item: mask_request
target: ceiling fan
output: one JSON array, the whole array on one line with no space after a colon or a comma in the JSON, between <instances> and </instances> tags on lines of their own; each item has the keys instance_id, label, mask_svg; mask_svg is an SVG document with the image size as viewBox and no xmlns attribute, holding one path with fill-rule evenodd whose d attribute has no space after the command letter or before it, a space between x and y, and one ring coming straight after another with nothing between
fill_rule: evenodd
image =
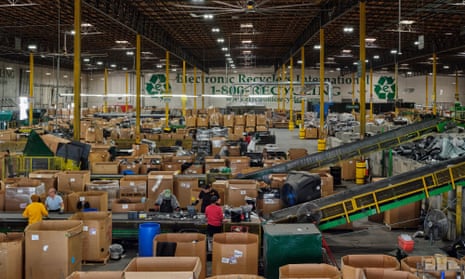
<instances>
[{"instance_id":1,"label":"ceiling fan","mask_svg":"<svg viewBox=\"0 0 465 279\"><path fill-rule=\"evenodd\" d=\"M217 5L211 6L197 5L175 4L171 4L180 8L191 9L188 11L176 11L179 12L188 12L193 17L204 17L198 14L208 14L219 15L239 13L251 13L266 14L287 13L300 12L308 10L315 10L316 3L286 4L288 5L270 5L271 0L264 0L260 1L250 0L242 0L235 3L231 3L223 1L210 1Z\"/></svg>"},{"instance_id":2,"label":"ceiling fan","mask_svg":"<svg viewBox=\"0 0 465 279\"><path fill-rule=\"evenodd\" d=\"M39 4L34 3L33 4L31 0L22 1L20 0L7 0L8 3L6 4L0 4L0 8L5 7L17 7L30 6L34 6Z\"/></svg>"}]
</instances>

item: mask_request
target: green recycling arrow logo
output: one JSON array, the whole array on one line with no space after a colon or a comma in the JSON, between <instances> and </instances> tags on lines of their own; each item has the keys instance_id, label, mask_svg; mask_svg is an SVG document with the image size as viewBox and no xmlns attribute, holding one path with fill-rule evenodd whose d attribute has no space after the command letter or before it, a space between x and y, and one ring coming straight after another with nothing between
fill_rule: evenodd
<instances>
[{"instance_id":1,"label":"green recycling arrow logo","mask_svg":"<svg viewBox=\"0 0 465 279\"><path fill-rule=\"evenodd\" d=\"M395 94L395 83L393 78L389 76L381 76L378 81L378 83L374 85L374 90L379 99L381 99L394 100Z\"/></svg>"},{"instance_id":2,"label":"green recycling arrow logo","mask_svg":"<svg viewBox=\"0 0 465 279\"><path fill-rule=\"evenodd\" d=\"M155 97L159 97L163 99L164 97L160 96L166 93L166 84L167 82L165 74L153 74L150 79L146 84L146 90L147 94L152 95ZM169 91L171 92L171 84L168 84Z\"/></svg>"}]
</instances>

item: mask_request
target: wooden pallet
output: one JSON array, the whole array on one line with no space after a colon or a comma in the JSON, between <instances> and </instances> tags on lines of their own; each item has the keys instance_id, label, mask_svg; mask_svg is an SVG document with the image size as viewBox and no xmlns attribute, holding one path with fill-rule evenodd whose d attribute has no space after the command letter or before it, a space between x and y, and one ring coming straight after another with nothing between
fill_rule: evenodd
<instances>
[{"instance_id":1,"label":"wooden pallet","mask_svg":"<svg viewBox=\"0 0 465 279\"><path fill-rule=\"evenodd\" d=\"M109 253L105 258L94 260L82 260L82 264L85 265L106 265L110 257Z\"/></svg>"}]
</instances>

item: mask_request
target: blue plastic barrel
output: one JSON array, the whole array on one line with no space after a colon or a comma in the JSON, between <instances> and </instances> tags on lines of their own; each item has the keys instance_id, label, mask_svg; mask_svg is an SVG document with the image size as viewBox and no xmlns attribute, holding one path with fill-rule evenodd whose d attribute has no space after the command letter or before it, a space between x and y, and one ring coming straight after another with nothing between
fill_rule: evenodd
<instances>
[{"instance_id":1,"label":"blue plastic barrel","mask_svg":"<svg viewBox=\"0 0 465 279\"><path fill-rule=\"evenodd\" d=\"M143 223L139 225L139 257L152 257L153 255L153 241L154 237L160 233L160 224L158 223Z\"/></svg>"}]
</instances>

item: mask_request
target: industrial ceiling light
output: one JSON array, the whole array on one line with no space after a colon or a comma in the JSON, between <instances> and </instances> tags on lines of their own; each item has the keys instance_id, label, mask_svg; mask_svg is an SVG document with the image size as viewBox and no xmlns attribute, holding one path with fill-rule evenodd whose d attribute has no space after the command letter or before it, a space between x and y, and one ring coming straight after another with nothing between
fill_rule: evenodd
<instances>
[{"instance_id":1,"label":"industrial ceiling light","mask_svg":"<svg viewBox=\"0 0 465 279\"><path fill-rule=\"evenodd\" d=\"M220 31L220 29L216 27L214 27L213 29L212 27L212 32L215 33L221 32Z\"/></svg>"},{"instance_id":2,"label":"industrial ceiling light","mask_svg":"<svg viewBox=\"0 0 465 279\"><path fill-rule=\"evenodd\" d=\"M92 24L88 23L81 23L81 27L88 28L94 26Z\"/></svg>"},{"instance_id":3,"label":"industrial ceiling light","mask_svg":"<svg viewBox=\"0 0 465 279\"><path fill-rule=\"evenodd\" d=\"M158 64L157 63L156 68L160 68L158 69L163 68L163 65L162 64Z\"/></svg>"},{"instance_id":4,"label":"industrial ceiling light","mask_svg":"<svg viewBox=\"0 0 465 279\"><path fill-rule=\"evenodd\" d=\"M315 45L314 44L313 49L317 50L321 49L321 46L319 45Z\"/></svg>"},{"instance_id":5,"label":"industrial ceiling light","mask_svg":"<svg viewBox=\"0 0 465 279\"><path fill-rule=\"evenodd\" d=\"M392 54L397 54L397 50L395 49L393 49L389 52Z\"/></svg>"},{"instance_id":6,"label":"industrial ceiling light","mask_svg":"<svg viewBox=\"0 0 465 279\"><path fill-rule=\"evenodd\" d=\"M347 49L343 49L342 52L344 54L350 54L352 51L353 50Z\"/></svg>"},{"instance_id":7,"label":"industrial ceiling light","mask_svg":"<svg viewBox=\"0 0 465 279\"><path fill-rule=\"evenodd\" d=\"M214 15L213 17L213 14L204 14L203 17L205 19L213 19Z\"/></svg>"},{"instance_id":8,"label":"industrial ceiling light","mask_svg":"<svg viewBox=\"0 0 465 279\"><path fill-rule=\"evenodd\" d=\"M103 65L103 62L101 61L97 61L96 64L99 65Z\"/></svg>"},{"instance_id":9,"label":"industrial ceiling light","mask_svg":"<svg viewBox=\"0 0 465 279\"><path fill-rule=\"evenodd\" d=\"M110 67L112 68L116 68L118 66L115 64L111 64Z\"/></svg>"},{"instance_id":10,"label":"industrial ceiling light","mask_svg":"<svg viewBox=\"0 0 465 279\"><path fill-rule=\"evenodd\" d=\"M123 67L122 69L123 71L127 71L129 69L127 67Z\"/></svg>"},{"instance_id":11,"label":"industrial ceiling light","mask_svg":"<svg viewBox=\"0 0 465 279\"><path fill-rule=\"evenodd\" d=\"M87 62L86 63L90 62L90 58L83 58L83 62Z\"/></svg>"},{"instance_id":12,"label":"industrial ceiling light","mask_svg":"<svg viewBox=\"0 0 465 279\"><path fill-rule=\"evenodd\" d=\"M134 51L128 51L127 50L126 55L131 56L135 55L134 54Z\"/></svg>"},{"instance_id":13,"label":"industrial ceiling light","mask_svg":"<svg viewBox=\"0 0 465 279\"><path fill-rule=\"evenodd\" d=\"M403 19L405 20L401 20L400 19L399 24L404 25L411 25L415 23L415 21L413 20L407 20Z\"/></svg>"},{"instance_id":14,"label":"industrial ceiling light","mask_svg":"<svg viewBox=\"0 0 465 279\"><path fill-rule=\"evenodd\" d=\"M365 38L365 42L367 43L371 43L371 44L375 42L376 40L376 38Z\"/></svg>"},{"instance_id":15,"label":"industrial ceiling light","mask_svg":"<svg viewBox=\"0 0 465 279\"><path fill-rule=\"evenodd\" d=\"M374 55L373 58L374 59L376 60L380 58L380 56L378 55Z\"/></svg>"},{"instance_id":16,"label":"industrial ceiling light","mask_svg":"<svg viewBox=\"0 0 465 279\"><path fill-rule=\"evenodd\" d=\"M37 50L37 45L33 44L29 44L31 45L28 45L28 49L32 51Z\"/></svg>"},{"instance_id":17,"label":"industrial ceiling light","mask_svg":"<svg viewBox=\"0 0 465 279\"><path fill-rule=\"evenodd\" d=\"M14 69L11 67L8 67L4 68L8 71L10 71Z\"/></svg>"},{"instance_id":18,"label":"industrial ceiling light","mask_svg":"<svg viewBox=\"0 0 465 279\"><path fill-rule=\"evenodd\" d=\"M449 69L450 67L448 65L444 65L443 68L444 69Z\"/></svg>"},{"instance_id":19,"label":"industrial ceiling light","mask_svg":"<svg viewBox=\"0 0 465 279\"><path fill-rule=\"evenodd\" d=\"M224 38L218 38L217 41L219 43L224 43Z\"/></svg>"},{"instance_id":20,"label":"industrial ceiling light","mask_svg":"<svg viewBox=\"0 0 465 279\"><path fill-rule=\"evenodd\" d=\"M251 44L252 42L252 40L242 40L241 43L244 44Z\"/></svg>"},{"instance_id":21,"label":"industrial ceiling light","mask_svg":"<svg viewBox=\"0 0 465 279\"><path fill-rule=\"evenodd\" d=\"M127 44L130 43L126 40L115 40L115 43L118 44Z\"/></svg>"},{"instance_id":22,"label":"industrial ceiling light","mask_svg":"<svg viewBox=\"0 0 465 279\"><path fill-rule=\"evenodd\" d=\"M222 51L228 51L228 48L226 47L221 48Z\"/></svg>"},{"instance_id":23,"label":"industrial ceiling light","mask_svg":"<svg viewBox=\"0 0 465 279\"><path fill-rule=\"evenodd\" d=\"M230 57L230 53L226 53L225 56L226 57Z\"/></svg>"},{"instance_id":24,"label":"industrial ceiling light","mask_svg":"<svg viewBox=\"0 0 465 279\"><path fill-rule=\"evenodd\" d=\"M343 30L344 33L352 33L354 30L354 28L352 27L344 27Z\"/></svg>"},{"instance_id":25,"label":"industrial ceiling light","mask_svg":"<svg viewBox=\"0 0 465 279\"><path fill-rule=\"evenodd\" d=\"M251 23L243 23L245 24L240 24L240 28L253 28L253 24Z\"/></svg>"}]
</instances>

